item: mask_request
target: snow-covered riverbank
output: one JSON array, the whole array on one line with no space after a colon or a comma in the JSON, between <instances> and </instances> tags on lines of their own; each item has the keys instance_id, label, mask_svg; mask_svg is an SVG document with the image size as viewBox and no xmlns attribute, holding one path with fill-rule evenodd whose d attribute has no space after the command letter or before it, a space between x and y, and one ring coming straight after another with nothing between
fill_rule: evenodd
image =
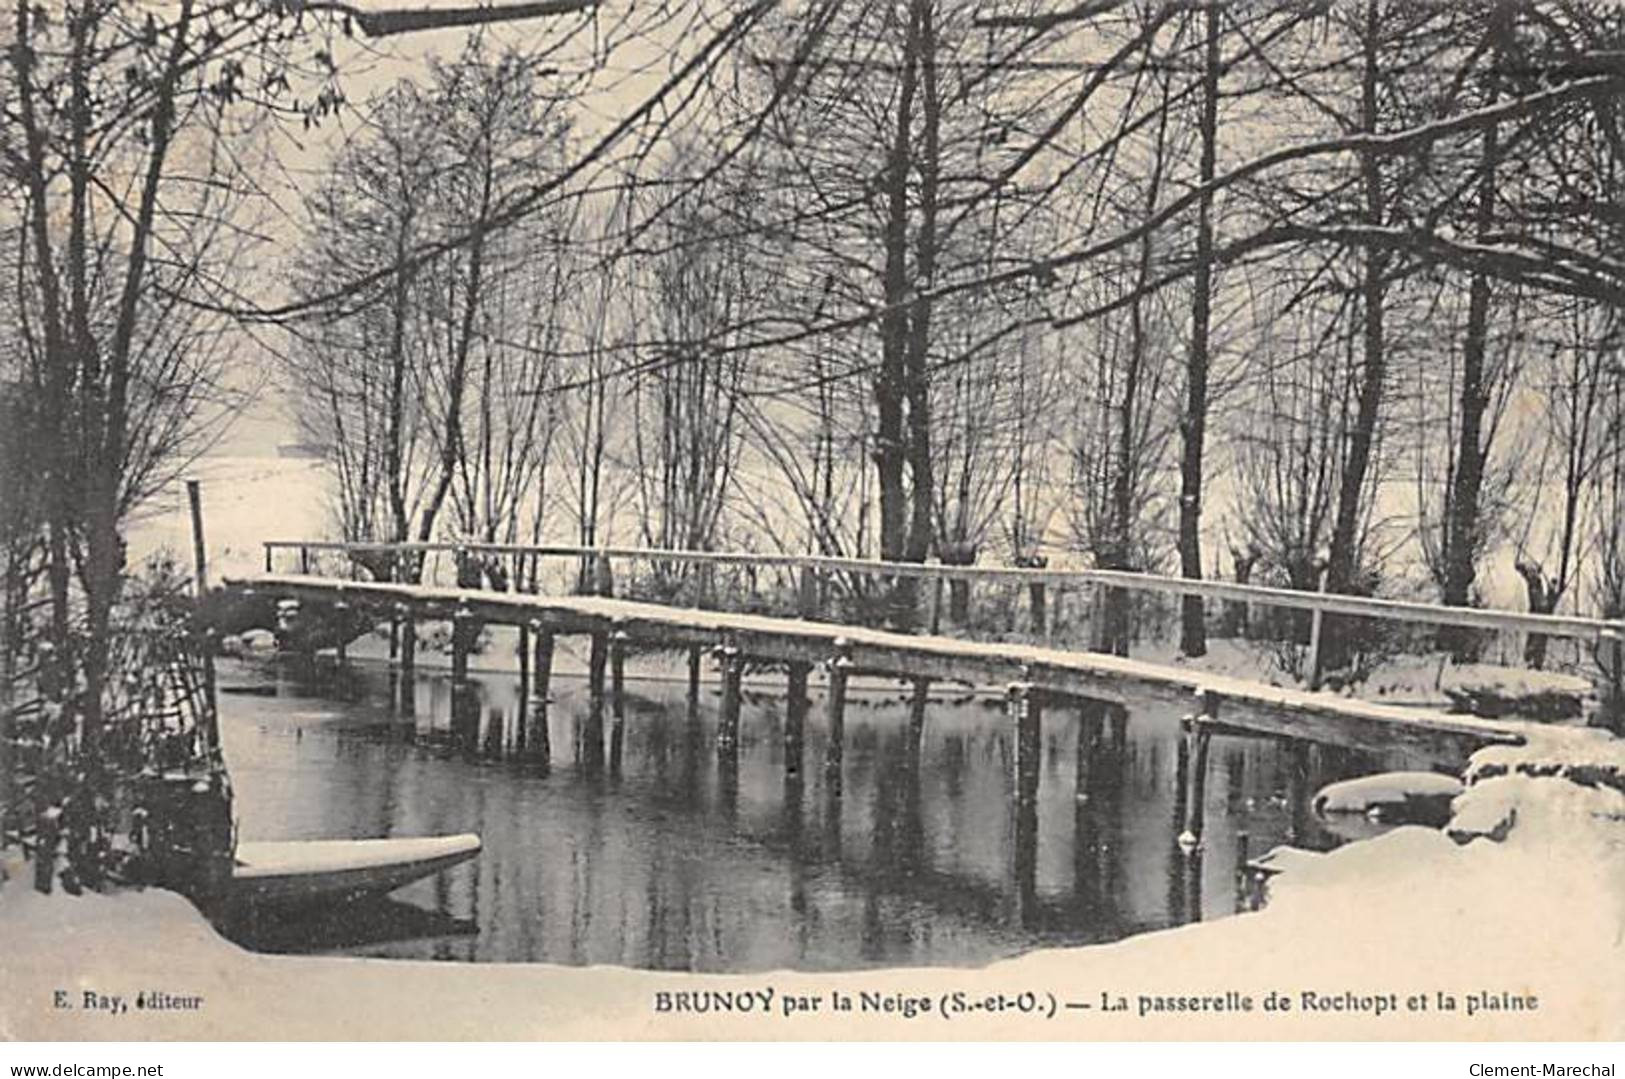
<instances>
[{"instance_id":1,"label":"snow-covered riverbank","mask_svg":"<svg viewBox=\"0 0 1625 1079\"><path fill-rule=\"evenodd\" d=\"M35 894L15 862L0 894L6 977L0 985L0 1036L11 1038L345 1039L658 1037L1228 1039L1617 1039L1625 1035L1625 743L1593 731L1533 731L1529 746L1488 748L1475 758L1455 817L1465 823L1513 819L1504 839L1451 840L1444 832L1408 827L1342 848L1279 877L1265 910L1091 948L1045 951L977 970L902 970L853 974L675 975L607 969L264 956L248 953L220 939L184 899L155 890L73 898ZM784 1013L791 999L819 1010ZM991 998L992 1008L955 1010Z\"/></svg>"}]
</instances>

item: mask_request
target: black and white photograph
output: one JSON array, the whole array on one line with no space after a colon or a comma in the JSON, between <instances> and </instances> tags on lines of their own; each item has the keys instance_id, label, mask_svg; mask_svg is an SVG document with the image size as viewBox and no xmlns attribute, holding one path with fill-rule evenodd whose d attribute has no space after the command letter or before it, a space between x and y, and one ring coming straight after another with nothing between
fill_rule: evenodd
<instances>
[{"instance_id":1,"label":"black and white photograph","mask_svg":"<svg viewBox=\"0 0 1625 1079\"><path fill-rule=\"evenodd\" d=\"M1625 6L1614 0L14 0L0 5L0 1032L3 1042L764 1040L1617 1042L1625 1038ZM1552 1073L1612 1076L1606 1052Z\"/></svg>"}]
</instances>

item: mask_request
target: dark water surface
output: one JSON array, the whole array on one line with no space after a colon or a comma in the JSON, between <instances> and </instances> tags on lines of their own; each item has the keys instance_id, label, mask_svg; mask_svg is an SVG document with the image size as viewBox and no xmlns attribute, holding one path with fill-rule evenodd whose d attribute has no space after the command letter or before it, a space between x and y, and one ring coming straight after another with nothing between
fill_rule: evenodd
<instances>
[{"instance_id":1,"label":"dark water surface","mask_svg":"<svg viewBox=\"0 0 1625 1079\"><path fill-rule=\"evenodd\" d=\"M619 775L589 776L571 753L588 702L584 680L555 675L549 721L554 766L547 772L511 759L487 759L449 739L449 679L420 672L413 720L391 708L390 673L375 665L342 672L224 671L222 677L276 681L276 696L222 695L223 734L243 840L478 833L485 845L479 858L378 900L229 927L238 940L258 949L478 961L531 961L709 972L979 964L1039 947L1100 942L1238 910L1236 867L1242 832L1254 856L1288 840L1322 849L1336 844L1289 797L1363 768L1349 753L1311 750L1303 783L1291 783L1292 751L1275 740L1214 737L1207 790L1205 853L1194 864L1177 849L1177 716L1147 707L1115 722L1086 705L1051 703L1045 714L1037 808L1024 816L1014 796L1014 731L998 700L932 700L915 754L905 691L854 695L847 708L844 789L836 795L821 774L826 735L817 685L807 723L804 779L785 779L782 678L746 688L736 780L715 754L717 683L706 682L697 717L689 717L682 683L629 680L625 752ZM497 718L512 741L518 678L478 676L483 727ZM1087 798L1075 798L1080 731L1100 730L1086 739Z\"/></svg>"}]
</instances>

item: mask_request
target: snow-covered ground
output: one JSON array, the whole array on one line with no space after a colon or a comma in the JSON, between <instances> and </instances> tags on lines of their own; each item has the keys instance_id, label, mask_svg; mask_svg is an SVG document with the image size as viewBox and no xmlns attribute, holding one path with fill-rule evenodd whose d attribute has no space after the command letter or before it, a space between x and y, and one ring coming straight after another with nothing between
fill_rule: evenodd
<instances>
[{"instance_id":1,"label":"snow-covered ground","mask_svg":"<svg viewBox=\"0 0 1625 1079\"><path fill-rule=\"evenodd\" d=\"M1490 663L1456 664L1445 652L1420 655L1402 654L1386 658L1362 683L1338 687L1336 693L1389 704L1449 708L1470 695L1490 695L1509 702L1546 695L1569 696L1584 704L1594 697L1595 687L1588 679L1564 671L1536 670ZM1174 642L1149 642L1131 649L1134 658L1285 687L1300 685L1278 660L1279 646L1271 643L1224 638L1209 638L1207 655L1193 660L1180 655Z\"/></svg>"}]
</instances>

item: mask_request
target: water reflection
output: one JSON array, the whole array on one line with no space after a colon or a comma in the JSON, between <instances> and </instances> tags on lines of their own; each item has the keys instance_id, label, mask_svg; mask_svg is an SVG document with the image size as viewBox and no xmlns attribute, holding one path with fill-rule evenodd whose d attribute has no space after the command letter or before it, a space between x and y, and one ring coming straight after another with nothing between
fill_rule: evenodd
<instances>
[{"instance_id":1,"label":"water reflection","mask_svg":"<svg viewBox=\"0 0 1625 1079\"><path fill-rule=\"evenodd\" d=\"M1040 946L1099 942L1237 910L1235 866L1247 843L1255 854L1287 841L1322 849L1336 844L1302 812L1307 795L1323 783L1372 766L1368 761L1265 739L1213 738L1203 855L1189 857L1176 846L1183 810L1176 774L1177 717L1081 702L1047 702L1039 741L1035 797L1016 798L1016 734L1000 701L928 701L907 684L878 695L852 690L846 712L842 787L824 772L828 727L817 686L797 738L782 695L746 684L736 751L718 755L715 683L690 707L683 683L628 680L619 768L602 768L606 726L582 679L554 674L551 707L520 709L519 677L477 676L455 723L448 678L421 673L407 694L381 669L282 671L276 696L223 696L224 738L245 839L479 833L486 847L479 859L396 892L385 911L313 915L237 933L252 948L481 961L540 961L684 970L837 969L879 965L978 964ZM535 758L544 743L555 749L551 770ZM800 749L801 768L787 768L787 753Z\"/></svg>"}]
</instances>

